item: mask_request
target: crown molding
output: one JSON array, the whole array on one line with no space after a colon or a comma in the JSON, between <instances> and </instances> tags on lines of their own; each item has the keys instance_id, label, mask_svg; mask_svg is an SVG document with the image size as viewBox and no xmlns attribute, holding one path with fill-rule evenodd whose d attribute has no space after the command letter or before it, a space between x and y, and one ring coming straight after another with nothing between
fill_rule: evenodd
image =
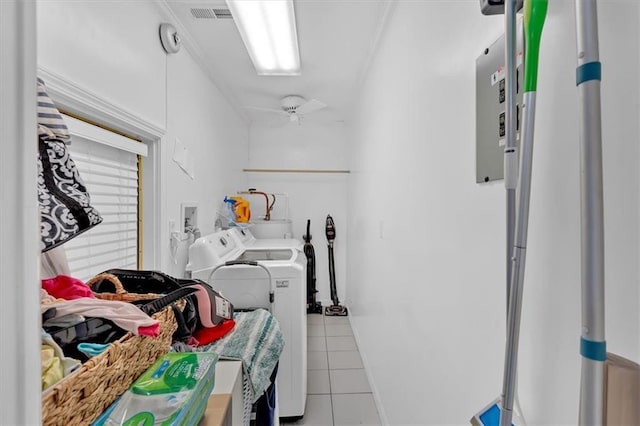
<instances>
[{"instance_id":1,"label":"crown molding","mask_svg":"<svg viewBox=\"0 0 640 426\"><path fill-rule=\"evenodd\" d=\"M165 128L143 119L131 112L102 98L80 86L70 80L39 65L37 73L45 82L48 93L56 103L59 108L99 123L109 123L110 127L144 139L160 139L165 133Z\"/></svg>"}]
</instances>

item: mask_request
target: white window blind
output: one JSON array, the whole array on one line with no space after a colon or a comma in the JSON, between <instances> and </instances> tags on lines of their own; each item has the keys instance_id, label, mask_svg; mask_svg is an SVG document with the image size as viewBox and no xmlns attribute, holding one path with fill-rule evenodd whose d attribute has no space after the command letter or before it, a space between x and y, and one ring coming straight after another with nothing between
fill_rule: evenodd
<instances>
[{"instance_id":1,"label":"white window blind","mask_svg":"<svg viewBox=\"0 0 640 426\"><path fill-rule=\"evenodd\" d=\"M115 268L136 269L138 264L138 154L146 155L146 145L117 134L70 117L64 116L65 120L72 136L72 143L68 148L91 197L91 203L100 213L103 219L102 223L64 244L71 275L84 281L107 269Z\"/></svg>"}]
</instances>

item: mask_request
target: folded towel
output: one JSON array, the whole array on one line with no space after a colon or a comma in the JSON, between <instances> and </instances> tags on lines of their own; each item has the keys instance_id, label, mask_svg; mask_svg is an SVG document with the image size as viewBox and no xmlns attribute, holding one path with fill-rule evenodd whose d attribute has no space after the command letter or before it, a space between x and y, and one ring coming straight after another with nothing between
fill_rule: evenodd
<instances>
[{"instance_id":1,"label":"folded towel","mask_svg":"<svg viewBox=\"0 0 640 426\"><path fill-rule=\"evenodd\" d=\"M211 351L217 353L221 359L233 359L242 360L247 376L250 380L252 402L256 401L270 385L270 377L278 361L285 344L283 336L278 322L271 313L263 309L258 309L250 312L238 312L234 314L235 327L229 334L210 345L199 347L197 351Z\"/></svg>"}]
</instances>

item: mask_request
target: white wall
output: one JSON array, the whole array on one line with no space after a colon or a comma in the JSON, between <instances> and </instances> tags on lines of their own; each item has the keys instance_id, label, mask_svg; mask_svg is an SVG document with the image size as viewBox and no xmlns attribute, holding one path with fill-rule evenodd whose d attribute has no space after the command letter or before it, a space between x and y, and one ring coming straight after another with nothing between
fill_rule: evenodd
<instances>
[{"instance_id":1,"label":"white wall","mask_svg":"<svg viewBox=\"0 0 640 426\"><path fill-rule=\"evenodd\" d=\"M160 44L158 30L160 23L170 21L163 9L152 1L120 2L69 2L53 0L38 2L38 66L49 73L68 81L94 96L97 100L119 108L153 128L157 129L159 141L151 146L159 166L155 168L152 159L144 160L145 176L152 176L153 182L146 182L143 195L147 200L156 195L153 203L145 202L145 220L159 222L156 230L145 228L147 235L159 233L153 248L145 237L144 267L158 269L177 276L183 275L187 252L187 242L180 243L175 263L169 251L169 222L175 222L176 230L180 229L181 202L193 202L199 206L198 224L204 234L213 230L215 208L224 195L239 183L243 186L245 179L240 170L247 158L248 129L185 48L173 55L166 55ZM195 179L188 177L172 160L176 137L188 148L192 159ZM161 186L157 194L152 189L157 183Z\"/></svg>"},{"instance_id":2,"label":"white wall","mask_svg":"<svg viewBox=\"0 0 640 426\"><path fill-rule=\"evenodd\" d=\"M248 145L248 129L186 52L182 50L179 54L168 57L168 90L167 111L168 119L167 134L163 141L167 149L163 154L162 168L165 172L167 189L165 203L167 222L172 221L181 226L181 202L196 202L198 206L198 224L203 236L213 231L216 212L225 195L246 184L246 179L241 169L246 163ZM172 159L175 138L179 138L183 145L187 147L194 162L195 180L186 175ZM169 274L182 275L188 256L188 240L180 244L176 265L167 252L163 255L163 266Z\"/></svg>"},{"instance_id":3,"label":"white wall","mask_svg":"<svg viewBox=\"0 0 640 426\"><path fill-rule=\"evenodd\" d=\"M158 26L163 20L158 7L149 1L118 2L106 1L73 1L43 0L38 2L38 66L66 78L80 86L93 92L96 96L144 118L155 125L165 128L166 122L166 87L165 83L166 75L165 54L159 43Z\"/></svg>"},{"instance_id":4,"label":"white wall","mask_svg":"<svg viewBox=\"0 0 640 426\"><path fill-rule=\"evenodd\" d=\"M266 192L285 193L289 195L289 211L293 226L293 236L301 241L306 231L306 221L311 218L311 232L316 258L316 287L319 292L315 298L325 306L331 303L329 285L327 243L325 232L325 222L327 214L331 214L334 220L337 234L334 246L336 274L336 284L340 301L344 303L346 283L347 245L348 224L347 207L348 174L304 173L255 173L247 172L248 186ZM272 169L347 170L349 165L347 143L343 123L325 124L316 123L309 119L301 125L290 124L280 127L270 127L254 123L250 128L249 159L247 168ZM257 196L250 196L252 217L264 215L264 200Z\"/></svg>"},{"instance_id":5,"label":"white wall","mask_svg":"<svg viewBox=\"0 0 640 426\"><path fill-rule=\"evenodd\" d=\"M357 108L358 116L353 128L352 172L349 193L348 277L347 300L352 309L351 321L385 421L393 425L418 424L462 424L501 393L505 330L505 289L504 274L505 203L503 182L475 185L475 58L502 32L502 17L482 17L476 1L452 2L398 2L363 87ZM575 82L575 31L573 1L550 1L541 54L528 255L520 350L519 394L528 424L576 424L578 411L580 311L580 234L577 100ZM634 1L599 2L603 89L608 350L638 361L640 357L638 304L638 108L638 6Z\"/></svg>"}]
</instances>

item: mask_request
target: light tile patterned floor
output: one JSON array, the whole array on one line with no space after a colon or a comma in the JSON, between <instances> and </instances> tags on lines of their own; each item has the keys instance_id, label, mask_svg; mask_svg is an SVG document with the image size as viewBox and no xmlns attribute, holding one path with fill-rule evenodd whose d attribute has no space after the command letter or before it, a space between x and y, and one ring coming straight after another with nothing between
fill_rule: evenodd
<instances>
[{"instance_id":1,"label":"light tile patterned floor","mask_svg":"<svg viewBox=\"0 0 640 426\"><path fill-rule=\"evenodd\" d=\"M327 317L317 314L309 314L307 318L308 342L308 394L305 415L301 420L284 425L329 426L343 426L358 425L375 426L381 424L359 352L347 317Z\"/></svg>"}]
</instances>

